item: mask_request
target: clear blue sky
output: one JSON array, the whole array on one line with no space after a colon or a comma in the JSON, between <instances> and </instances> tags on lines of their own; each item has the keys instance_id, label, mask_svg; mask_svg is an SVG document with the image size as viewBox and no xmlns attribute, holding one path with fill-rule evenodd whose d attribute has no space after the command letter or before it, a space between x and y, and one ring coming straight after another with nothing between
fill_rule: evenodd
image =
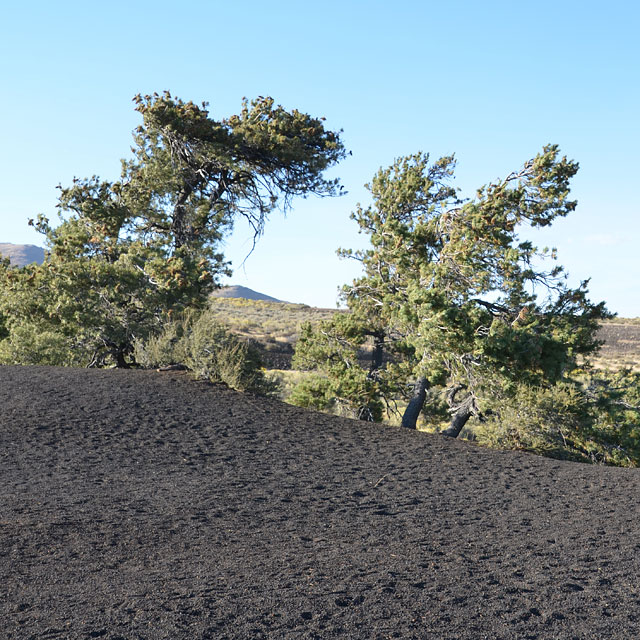
<instances>
[{"instance_id":1,"label":"clear blue sky","mask_svg":"<svg viewBox=\"0 0 640 640\"><path fill-rule=\"evenodd\" d=\"M520 3L496 1L386 1L262 2L196 1L28 2L5 2L0 12L0 70L2 81L0 108L0 242L42 244L42 239L27 226L27 219L41 212L55 218L56 185L95 174L110 180L118 177L120 158L128 156L132 129L140 122L131 102L134 94L166 90L186 100L208 101L214 118L236 114L243 96L271 95L281 105L326 117L328 126L344 130L344 141L353 154L335 170L350 194L342 198L298 200L286 220L275 214L254 253L239 267L250 246L249 231L240 225L225 248L237 269L232 281L285 300L333 307L338 286L356 276L355 265L336 259L335 248L363 246L364 240L348 217L357 202L368 202L364 183L396 157L422 150L435 157L455 152L458 159L457 184L467 196L484 183L508 174L551 141L582 166L572 185L579 209L536 241L556 247L574 282L591 277L592 300L603 300L621 316L640 316L640 210L637 197L640 139L640 8L632 0L601 2L561 0Z\"/></svg>"}]
</instances>

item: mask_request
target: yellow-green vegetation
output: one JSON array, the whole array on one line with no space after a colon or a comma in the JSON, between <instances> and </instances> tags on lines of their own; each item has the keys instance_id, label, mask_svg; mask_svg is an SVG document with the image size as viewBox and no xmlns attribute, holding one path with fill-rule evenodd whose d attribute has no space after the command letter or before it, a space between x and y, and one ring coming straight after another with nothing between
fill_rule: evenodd
<instances>
[{"instance_id":1,"label":"yellow-green vegetation","mask_svg":"<svg viewBox=\"0 0 640 640\"><path fill-rule=\"evenodd\" d=\"M632 325L636 325L640 326L640 317L630 318L619 317L615 317L604 321L604 324L617 324Z\"/></svg>"},{"instance_id":2,"label":"yellow-green vegetation","mask_svg":"<svg viewBox=\"0 0 640 640\"><path fill-rule=\"evenodd\" d=\"M308 322L315 325L332 318L336 313L349 314L348 310L342 310L318 308L302 304L233 298L211 298L210 303L210 314L218 321L235 334L256 342L268 349L281 345L295 345L303 325ZM624 368L640 370L640 318L617 318L602 321L597 337L604 342L602 348L592 359L592 364L598 368L616 370ZM370 358L371 345L367 345L364 352Z\"/></svg>"},{"instance_id":3,"label":"yellow-green vegetation","mask_svg":"<svg viewBox=\"0 0 640 640\"><path fill-rule=\"evenodd\" d=\"M619 464L632 464L634 458L623 448L598 449L589 438L583 442L575 435L575 415L570 414L582 397L575 387L558 388L536 393L535 389L524 386L519 391L517 405L503 403L501 412L490 412L482 422L465 427L459 436L493 447L521 449L578 460L597 461L615 461ZM351 312L315 308L300 304L230 298L211 298L209 306L209 319L221 324L232 333L258 346L263 353L297 343L302 324L309 322L314 325L330 319L337 313L346 314ZM349 408L330 395L322 396L328 385L327 377L313 372L291 369L271 368L263 371L266 384L285 401L342 416L352 415ZM598 368L615 371L625 368L640 369L640 322L636 319L617 318L603 323L599 338L606 341L600 354L594 361ZM423 412L417 422L417 429L434 433L447 429L449 415L442 388L433 388L428 391ZM400 400L382 407L381 421L398 427L408 402ZM156 366L186 360L173 355L168 358L165 350L151 364L136 351L141 363ZM146 348L147 354L162 346L162 340L172 339L169 327L162 337L151 340ZM223 375L209 378L223 380L235 388L240 388L236 377ZM371 358L371 347L360 352L360 359L368 362ZM561 419L552 419L551 407L563 415ZM316 393L316 402L309 402L308 393ZM234 366L222 367L233 371ZM601 436L605 427L599 426Z\"/></svg>"},{"instance_id":4,"label":"yellow-green vegetation","mask_svg":"<svg viewBox=\"0 0 640 640\"><path fill-rule=\"evenodd\" d=\"M603 388L603 381L609 377L614 394L629 393L640 381L631 372L640 370L640 319L615 318L603 322L597 336L606 342L593 361L596 370L591 374L584 373L580 378L581 385L568 384L541 390L523 384L515 395L516 403L500 399L501 389L495 386L492 391L500 410L489 410L482 420L466 425L459 437L473 440L488 447L517 449L579 461L612 463L624 466L636 465L639 460L634 448L640 430L632 426L637 419L633 411L624 407L636 401L632 399L608 398L608 411L598 413L591 410L581 414L579 409L588 398L588 389ZM256 341L267 349L279 342L296 344L302 322L318 323L330 319L336 311L310 308L305 305L228 298L212 302L212 313L233 332ZM266 379L275 384L283 401L341 416L352 416L350 409L330 394L328 376L314 372L291 369L271 369L264 372ZM417 422L417 430L435 433L446 430L450 416L442 388L435 387L428 390L425 407ZM385 424L399 426L408 402L400 400L381 407L380 419ZM617 432L621 423L627 424L623 445ZM370 345L368 350L360 352L360 359L368 363L371 359ZM581 421L589 421L589 430L580 431Z\"/></svg>"},{"instance_id":5,"label":"yellow-green vegetation","mask_svg":"<svg viewBox=\"0 0 640 640\"><path fill-rule=\"evenodd\" d=\"M306 378L310 375L309 372L305 372L297 370L285 369L269 369L264 371L266 379L272 383L279 391L279 395L281 399L292 404L291 400L291 396L295 388Z\"/></svg>"},{"instance_id":6,"label":"yellow-green vegetation","mask_svg":"<svg viewBox=\"0 0 640 640\"><path fill-rule=\"evenodd\" d=\"M147 368L155 368L173 365L184 365L199 379L223 383L239 391L248 391L268 395L273 394L278 390L274 380L265 377L258 351L246 341L231 333L206 310L199 312L191 310L165 322L161 331L143 340L135 341L134 354L138 363Z\"/></svg>"},{"instance_id":7,"label":"yellow-green vegetation","mask_svg":"<svg viewBox=\"0 0 640 640\"><path fill-rule=\"evenodd\" d=\"M276 342L292 344L296 342L302 325L308 322L315 324L330 318L336 313L341 313L334 309L324 309L311 307L303 304L298 304L257 300L250 300L242 298L211 298L210 303L210 312L214 318L238 335L267 344Z\"/></svg>"},{"instance_id":8,"label":"yellow-green vegetation","mask_svg":"<svg viewBox=\"0 0 640 640\"><path fill-rule=\"evenodd\" d=\"M517 386L517 393L508 396L497 386L491 401L492 407L474 427L472 437L481 444L496 448L520 449L557 458L622 466L640 466L640 373L624 369L616 372L596 370L548 387L537 387L521 384Z\"/></svg>"}]
</instances>

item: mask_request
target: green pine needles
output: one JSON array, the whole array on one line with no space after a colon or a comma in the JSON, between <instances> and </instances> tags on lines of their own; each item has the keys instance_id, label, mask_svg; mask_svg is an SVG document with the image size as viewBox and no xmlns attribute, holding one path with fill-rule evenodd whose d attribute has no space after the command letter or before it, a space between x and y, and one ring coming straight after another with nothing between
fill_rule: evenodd
<instances>
[{"instance_id":1,"label":"green pine needles","mask_svg":"<svg viewBox=\"0 0 640 640\"><path fill-rule=\"evenodd\" d=\"M230 273L220 245L240 216L246 219L259 237L271 212L277 208L287 210L296 195L336 196L342 192L337 179L326 180L323 173L347 155L338 133L325 129L322 119L276 105L270 97L242 103L240 114L219 120L212 119L206 106L185 102L166 93L135 97L134 102L143 122L134 132L133 158L122 161L121 179L111 182L94 177L74 180L72 185L61 189L59 201L60 223L54 227L44 215L31 222L43 236L47 249L45 263L12 270L6 263L0 266L0 362L129 367L135 364L133 344L158 332L165 314L203 307L221 275Z\"/></svg>"},{"instance_id":2,"label":"green pine needles","mask_svg":"<svg viewBox=\"0 0 640 640\"><path fill-rule=\"evenodd\" d=\"M472 199L462 199L450 183L456 163L452 155L432 162L427 154L419 153L396 160L389 168L380 170L368 186L373 203L358 207L351 217L371 242L364 251L339 250L340 255L360 261L364 274L341 291L350 313L303 329L296 351L296 366L317 372L294 392L294 401L304 406L347 408L353 417L376 421L402 410L402 426L416 428L419 417L451 437L462 433L495 445L521 448L619 464L637 462L640 449L626 434L637 432L637 412L617 413L602 399L612 388L603 376L599 395L587 394L589 357L600 348L595 334L601 321L611 316L603 303L595 304L588 299L587 280L575 288L569 287L563 268L556 263L556 251L540 250L520 235L524 230L547 226L575 210L576 202L569 198L569 183L579 165L560 155L557 146L551 145L504 179L480 188Z\"/></svg>"}]
</instances>

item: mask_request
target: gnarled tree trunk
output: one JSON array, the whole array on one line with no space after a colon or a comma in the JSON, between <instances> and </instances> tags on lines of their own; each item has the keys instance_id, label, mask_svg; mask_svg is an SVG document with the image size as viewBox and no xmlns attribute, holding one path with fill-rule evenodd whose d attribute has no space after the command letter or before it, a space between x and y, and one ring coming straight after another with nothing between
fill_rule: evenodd
<instances>
[{"instance_id":1,"label":"gnarled tree trunk","mask_svg":"<svg viewBox=\"0 0 640 640\"><path fill-rule=\"evenodd\" d=\"M416 429L417 420L424 405L428 383L426 377L421 377L415 382L414 386L413 395L406 409L402 418L402 426L407 428Z\"/></svg>"},{"instance_id":2,"label":"gnarled tree trunk","mask_svg":"<svg viewBox=\"0 0 640 640\"><path fill-rule=\"evenodd\" d=\"M372 374L383 367L384 345L385 333L382 331L372 333L373 340L372 361L371 359L370 374Z\"/></svg>"},{"instance_id":3,"label":"gnarled tree trunk","mask_svg":"<svg viewBox=\"0 0 640 640\"><path fill-rule=\"evenodd\" d=\"M442 435L454 438L456 439L473 413L471 406L465 403L454 413L449 427L441 432Z\"/></svg>"},{"instance_id":4,"label":"gnarled tree trunk","mask_svg":"<svg viewBox=\"0 0 640 640\"><path fill-rule=\"evenodd\" d=\"M463 384L458 384L448 390L447 397L448 402L452 409L453 414L449 427L441 432L442 435L450 437L457 438L471 416L478 413L475 395L470 392L465 399L456 406L455 398L458 393L466 388Z\"/></svg>"}]
</instances>

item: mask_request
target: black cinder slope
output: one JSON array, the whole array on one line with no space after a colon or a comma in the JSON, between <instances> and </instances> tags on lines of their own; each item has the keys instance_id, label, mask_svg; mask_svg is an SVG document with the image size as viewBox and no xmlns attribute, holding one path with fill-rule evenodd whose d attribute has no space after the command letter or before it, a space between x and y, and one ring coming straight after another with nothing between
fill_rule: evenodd
<instances>
[{"instance_id":1,"label":"black cinder slope","mask_svg":"<svg viewBox=\"0 0 640 640\"><path fill-rule=\"evenodd\" d=\"M80 640L88 637L193 639L234 638L469 639L636 638L640 608L637 584L640 571L640 475L637 470L580 465L514 452L493 451L436 435L337 418L191 380L187 374L116 370L91 370L0 366L0 533L3 637Z\"/></svg>"}]
</instances>

